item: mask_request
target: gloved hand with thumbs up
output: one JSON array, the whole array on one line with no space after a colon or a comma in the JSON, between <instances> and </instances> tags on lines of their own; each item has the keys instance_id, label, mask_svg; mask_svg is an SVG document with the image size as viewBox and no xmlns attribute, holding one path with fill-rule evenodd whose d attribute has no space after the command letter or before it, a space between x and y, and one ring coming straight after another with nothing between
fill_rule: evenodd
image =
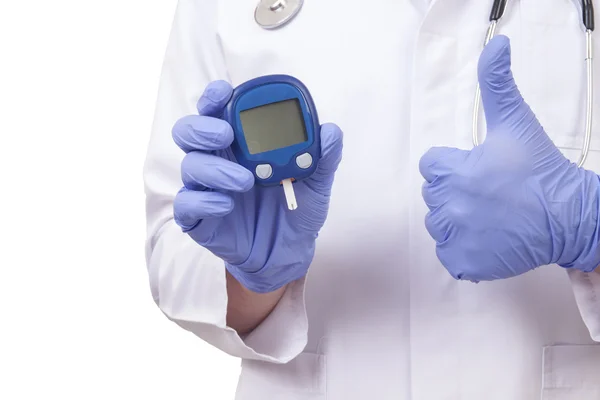
<instances>
[{"instance_id":1,"label":"gloved hand with thumbs up","mask_svg":"<svg viewBox=\"0 0 600 400\"><path fill-rule=\"evenodd\" d=\"M197 105L199 114L185 117L178 121L173 128L173 139L186 154L181 165L183 187L174 200L174 220L195 241L222 259L233 277L251 291L262 293L272 292L306 275L314 254L316 238L326 219L334 177L342 156L342 132L335 124L324 124L321 128L321 156L316 170L311 177L295 184L295 191L300 207L291 213L287 208L282 187L258 187L254 185L254 177L251 172L234 162L230 146L234 137L232 127L219 117L231 97L233 89L226 81L216 81L209 84Z\"/></svg>"},{"instance_id":2,"label":"gloved hand with thumbs up","mask_svg":"<svg viewBox=\"0 0 600 400\"><path fill-rule=\"evenodd\" d=\"M511 73L510 44L508 38L500 35L489 42L480 58L478 72L488 130L485 142L470 151L448 148L433 148L421 158L420 170L426 182L421 193L430 210L425 221L429 233L437 243L438 258L454 278L476 282L513 277L547 264L557 264L565 268L574 268L587 272L594 270L600 263L599 178L595 173L579 168L568 160L553 143L521 95Z\"/></svg>"}]
</instances>

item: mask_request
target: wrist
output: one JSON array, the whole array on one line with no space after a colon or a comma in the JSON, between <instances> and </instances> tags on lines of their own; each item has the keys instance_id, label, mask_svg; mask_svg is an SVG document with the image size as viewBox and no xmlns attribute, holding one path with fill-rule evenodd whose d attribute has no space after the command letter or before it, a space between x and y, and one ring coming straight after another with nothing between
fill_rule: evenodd
<instances>
[{"instance_id":1,"label":"wrist","mask_svg":"<svg viewBox=\"0 0 600 400\"><path fill-rule=\"evenodd\" d=\"M563 222L565 226L563 233L565 237L563 255L558 263L561 267L572 268L586 272L592 272L600 263L600 179L594 172L583 169L579 171L583 174L582 182L569 201L572 205L570 219Z\"/></svg>"},{"instance_id":2,"label":"wrist","mask_svg":"<svg viewBox=\"0 0 600 400\"><path fill-rule=\"evenodd\" d=\"M313 258L316 244L314 240L298 240L290 241L281 236L273 245L269 247L270 251L253 251L245 261L239 264L225 263L227 269L232 276L246 288L256 293L267 293L275 291L290 283L302 278L306 275Z\"/></svg>"},{"instance_id":3,"label":"wrist","mask_svg":"<svg viewBox=\"0 0 600 400\"><path fill-rule=\"evenodd\" d=\"M240 283L228 272L226 275L228 300L227 309L227 325L235 330L241 335L247 334L253 330L267 318L278 304L286 289L285 286L275 291L263 294L256 293L246 288Z\"/></svg>"},{"instance_id":4,"label":"wrist","mask_svg":"<svg viewBox=\"0 0 600 400\"><path fill-rule=\"evenodd\" d=\"M257 270L251 269L247 269L245 263L240 265L225 264L228 273L246 289L254 293L263 294L274 292L284 287L288 284L304 277L308 271L310 261L297 261L295 262L289 261L284 263L280 263L273 265L268 262L261 268Z\"/></svg>"}]
</instances>

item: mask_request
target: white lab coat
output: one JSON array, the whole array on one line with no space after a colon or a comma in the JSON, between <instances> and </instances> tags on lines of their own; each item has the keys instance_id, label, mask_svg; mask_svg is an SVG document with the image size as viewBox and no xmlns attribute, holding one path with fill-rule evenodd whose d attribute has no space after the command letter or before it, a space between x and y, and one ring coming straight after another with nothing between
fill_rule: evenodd
<instances>
[{"instance_id":1,"label":"white lab coat","mask_svg":"<svg viewBox=\"0 0 600 400\"><path fill-rule=\"evenodd\" d=\"M299 16L281 30L265 31L252 19L256 0L179 0L165 63L145 172L148 201L148 267L153 298L167 317L223 351L244 359L236 398L243 400L283 399L296 400L483 400L600 400L600 336L600 272L584 274L549 265L514 279L476 284L454 281L436 258L434 244L422 223L427 210L422 198L418 159L430 146L443 145L470 148L472 110L478 60L487 26L491 0L386 0L373 3L355 0L307 0ZM171 127L179 117L196 113L195 104L209 81L226 78L234 85L271 72L297 76L312 91L322 122L336 122L346 133L343 160L335 182L330 215L317 243L317 253L307 278L292 284L271 316L248 337L241 338L225 324L227 298L223 263L183 234L172 219L172 201L181 185L180 164L183 154L171 140ZM576 159L584 131L585 89L584 36L577 9L570 0L512 0L498 30L511 38L514 74L523 94L557 145L572 159ZM594 137L587 167L600 173L600 85L596 84Z\"/></svg>"}]
</instances>

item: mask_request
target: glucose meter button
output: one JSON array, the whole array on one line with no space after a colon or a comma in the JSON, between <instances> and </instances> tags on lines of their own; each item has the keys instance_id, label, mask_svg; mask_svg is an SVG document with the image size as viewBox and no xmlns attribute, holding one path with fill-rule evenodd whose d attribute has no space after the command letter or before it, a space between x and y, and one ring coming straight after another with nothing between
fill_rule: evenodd
<instances>
[{"instance_id":1,"label":"glucose meter button","mask_svg":"<svg viewBox=\"0 0 600 400\"><path fill-rule=\"evenodd\" d=\"M261 164L257 166L255 171L257 176L261 179L267 179L271 177L273 170L272 172L272 167L268 164Z\"/></svg>"},{"instance_id":2,"label":"glucose meter button","mask_svg":"<svg viewBox=\"0 0 600 400\"><path fill-rule=\"evenodd\" d=\"M296 158L296 163L300 168L305 169L309 168L312 164L313 160L311 155L308 153L304 153L302 154Z\"/></svg>"}]
</instances>

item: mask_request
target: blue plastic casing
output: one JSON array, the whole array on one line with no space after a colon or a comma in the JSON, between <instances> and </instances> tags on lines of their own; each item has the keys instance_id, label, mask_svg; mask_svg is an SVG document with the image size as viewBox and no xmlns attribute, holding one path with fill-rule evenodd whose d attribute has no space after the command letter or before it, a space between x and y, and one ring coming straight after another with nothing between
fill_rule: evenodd
<instances>
[{"instance_id":1,"label":"blue plastic casing","mask_svg":"<svg viewBox=\"0 0 600 400\"><path fill-rule=\"evenodd\" d=\"M307 178L313 174L321 156L320 133L320 126L315 105L306 87L298 79L285 75L269 75L250 80L235 88L232 96L224 111L223 118L232 126L234 133L234 141L231 147L238 163L254 173L256 184L267 186L280 184L283 180L291 178L297 181ZM307 141L286 147L256 154L250 154L245 138L240 117L241 112L252 108L292 99L297 99L302 111ZM272 168L272 175L267 179L262 179L256 176L256 167L261 164L269 164ZM309 168L303 169L296 164L296 157L304 153L309 153L312 157L313 162Z\"/></svg>"}]
</instances>

